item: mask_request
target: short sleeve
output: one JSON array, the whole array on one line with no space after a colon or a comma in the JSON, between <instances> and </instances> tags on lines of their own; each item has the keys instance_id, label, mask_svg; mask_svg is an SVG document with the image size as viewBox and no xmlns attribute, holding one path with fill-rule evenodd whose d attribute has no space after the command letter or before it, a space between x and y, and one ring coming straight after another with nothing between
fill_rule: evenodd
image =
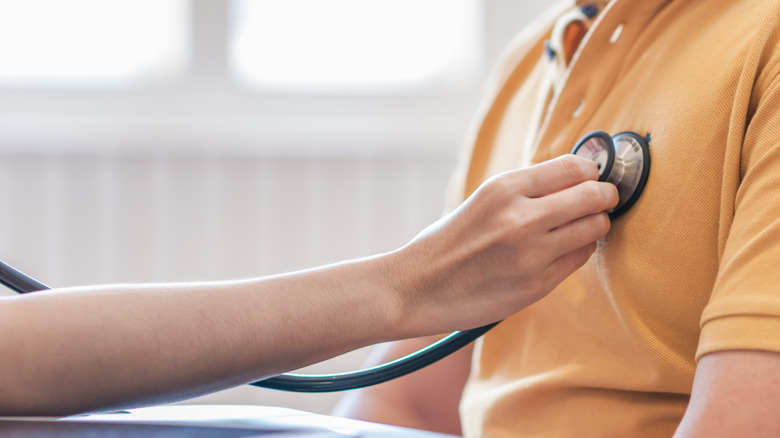
<instances>
[{"instance_id":1,"label":"short sleeve","mask_svg":"<svg viewBox=\"0 0 780 438\"><path fill-rule=\"evenodd\" d=\"M739 170L739 185L734 198L733 215L720 262L718 275L709 301L702 314L700 339L696 356L723 350L751 349L780 352L780 80L776 77L766 88L760 100L752 100L741 151Z\"/></svg>"}]
</instances>

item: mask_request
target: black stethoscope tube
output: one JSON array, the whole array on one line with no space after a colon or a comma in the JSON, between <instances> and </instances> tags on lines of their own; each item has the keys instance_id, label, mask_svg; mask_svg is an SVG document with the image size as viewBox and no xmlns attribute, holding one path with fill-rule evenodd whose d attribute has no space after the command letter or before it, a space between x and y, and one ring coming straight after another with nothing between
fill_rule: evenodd
<instances>
[{"instance_id":1,"label":"black stethoscope tube","mask_svg":"<svg viewBox=\"0 0 780 438\"><path fill-rule=\"evenodd\" d=\"M493 323L478 328L453 333L418 351L396 360L374 367L357 371L335 374L311 375L283 374L255 382L249 384L255 386L293 392L331 392L362 388L385 382L405 375L425 367L446 357L469 344L499 323ZM52 289L4 262L0 261L0 283L21 294Z\"/></svg>"},{"instance_id":2,"label":"black stethoscope tube","mask_svg":"<svg viewBox=\"0 0 780 438\"><path fill-rule=\"evenodd\" d=\"M361 388L378 384L400 377L418 370L442 359L459 350L472 342L494 327L498 322L476 328L453 333L422 349L396 360L374 367L362 370L337 374L311 375L300 375L286 373L250 384L254 386L293 392L334 392Z\"/></svg>"},{"instance_id":3,"label":"black stethoscope tube","mask_svg":"<svg viewBox=\"0 0 780 438\"><path fill-rule=\"evenodd\" d=\"M10 289L20 294L52 289L50 287L30 277L2 261L0 261L0 283L1 283Z\"/></svg>"}]
</instances>

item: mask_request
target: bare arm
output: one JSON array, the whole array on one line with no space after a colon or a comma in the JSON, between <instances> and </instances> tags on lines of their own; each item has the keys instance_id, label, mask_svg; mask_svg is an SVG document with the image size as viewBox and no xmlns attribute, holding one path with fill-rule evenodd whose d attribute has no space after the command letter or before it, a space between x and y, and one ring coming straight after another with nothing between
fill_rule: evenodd
<instances>
[{"instance_id":1,"label":"bare arm","mask_svg":"<svg viewBox=\"0 0 780 438\"><path fill-rule=\"evenodd\" d=\"M113 286L67 289L0 300L0 414L66 414L172 401L233 386L295 368L369 344L475 327L501 319L538 300L591 256L595 241L608 232L609 224L604 211L616 205L618 195L612 185L594 182L598 174L594 163L570 156L525 170L506 173L484 185L455 212L425 230L410 243L397 251L371 258L274 277L223 283Z\"/></svg>"},{"instance_id":2,"label":"bare arm","mask_svg":"<svg viewBox=\"0 0 780 438\"><path fill-rule=\"evenodd\" d=\"M457 435L461 434L458 406L463 389L470 370L472 348L467 347L430 366L398 379L379 385L346 393L334 410L332 414L350 418ZM376 363L386 362L410 353L424 347L438 339L434 337L405 340L376 347L372 355Z\"/></svg>"},{"instance_id":3,"label":"bare arm","mask_svg":"<svg viewBox=\"0 0 780 438\"><path fill-rule=\"evenodd\" d=\"M378 280L385 272L384 259L375 258L277 277L220 283L106 286L66 289L5 299L0 304L0 409L3 414L63 414L137 406L178 400L244 383L314 362L386 338L381 332L398 317L391 287L382 287Z\"/></svg>"},{"instance_id":4,"label":"bare arm","mask_svg":"<svg viewBox=\"0 0 780 438\"><path fill-rule=\"evenodd\" d=\"M698 364L690 403L683 420L675 434L675 438L707 437L712 438L745 436L743 437L780 437L780 353L744 350L713 353L703 356Z\"/></svg>"}]
</instances>

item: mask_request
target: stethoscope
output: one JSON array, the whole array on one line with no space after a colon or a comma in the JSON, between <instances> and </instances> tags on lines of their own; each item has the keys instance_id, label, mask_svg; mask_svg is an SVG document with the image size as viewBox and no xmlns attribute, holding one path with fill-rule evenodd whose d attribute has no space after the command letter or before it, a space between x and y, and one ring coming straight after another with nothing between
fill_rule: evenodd
<instances>
[{"instance_id":1,"label":"stethoscope","mask_svg":"<svg viewBox=\"0 0 780 438\"><path fill-rule=\"evenodd\" d=\"M356 389L385 382L413 372L444 358L469 344L497 325L500 321L477 328L452 333L429 346L394 361L370 368L346 373L315 375L283 374L252 383L254 386L294 392L329 392ZM583 137L572 150L572 154L587 158L597 163L599 170L599 181L613 183L618 189L619 203L608 215L614 219L626 212L638 199L645 186L649 172L650 161L648 140L632 132L619 133L613 137L602 131L594 131ZM17 293L26 293L52 289L0 260L0 282Z\"/></svg>"}]
</instances>

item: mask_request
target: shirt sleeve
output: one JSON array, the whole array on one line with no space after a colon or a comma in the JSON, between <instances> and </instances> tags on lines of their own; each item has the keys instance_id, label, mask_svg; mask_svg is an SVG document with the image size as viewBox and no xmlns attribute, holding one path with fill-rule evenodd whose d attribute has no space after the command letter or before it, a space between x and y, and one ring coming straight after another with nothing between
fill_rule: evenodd
<instances>
[{"instance_id":1,"label":"shirt sleeve","mask_svg":"<svg viewBox=\"0 0 780 438\"><path fill-rule=\"evenodd\" d=\"M745 132L740 151L738 186L733 201L733 219L729 227L720 262L718 275L709 301L702 314L700 338L696 357L713 352L726 350L749 349L780 352L780 79L776 76L765 89L760 99L751 98Z\"/></svg>"}]
</instances>

